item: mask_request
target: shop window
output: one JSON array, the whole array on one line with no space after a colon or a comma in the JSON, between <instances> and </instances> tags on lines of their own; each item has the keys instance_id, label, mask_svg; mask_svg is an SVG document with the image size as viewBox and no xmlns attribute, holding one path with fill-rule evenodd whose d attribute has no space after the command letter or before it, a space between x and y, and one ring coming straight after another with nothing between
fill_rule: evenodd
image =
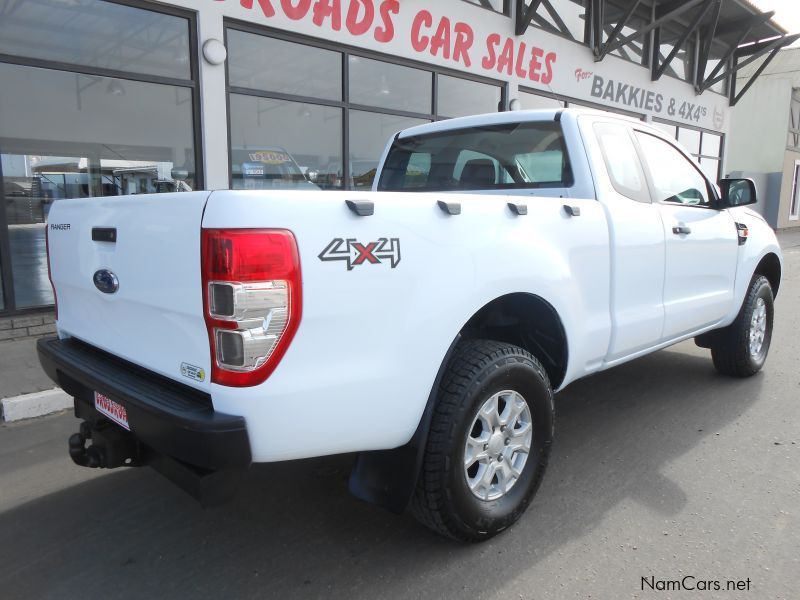
<instances>
[{"instance_id":1,"label":"shop window","mask_svg":"<svg viewBox=\"0 0 800 600\"><path fill-rule=\"evenodd\" d=\"M700 147L701 133L700 131L684 127L680 127L678 133L678 140L685 149L695 156L700 155Z\"/></svg>"},{"instance_id":2,"label":"shop window","mask_svg":"<svg viewBox=\"0 0 800 600\"><path fill-rule=\"evenodd\" d=\"M349 101L354 104L379 107L429 115L432 111L432 73L422 70L352 55L349 58Z\"/></svg>"},{"instance_id":3,"label":"shop window","mask_svg":"<svg viewBox=\"0 0 800 600\"><path fill-rule=\"evenodd\" d=\"M673 125L653 120L650 124L654 127L660 130L673 139L677 139L677 127Z\"/></svg>"},{"instance_id":4,"label":"shop window","mask_svg":"<svg viewBox=\"0 0 800 600\"><path fill-rule=\"evenodd\" d=\"M712 157L720 157L722 148L722 136L706 132L702 132L702 141L701 154Z\"/></svg>"},{"instance_id":5,"label":"shop window","mask_svg":"<svg viewBox=\"0 0 800 600\"><path fill-rule=\"evenodd\" d=\"M720 176L723 139L721 135L682 126L673 129L677 129L677 139L686 150L690 153L700 166L702 171L708 176L710 180L716 182Z\"/></svg>"},{"instance_id":6,"label":"shop window","mask_svg":"<svg viewBox=\"0 0 800 600\"><path fill-rule=\"evenodd\" d=\"M497 112L501 99L501 88L497 86L454 77L445 75L438 75L438 100L437 113L440 117L456 117L493 112Z\"/></svg>"},{"instance_id":7,"label":"shop window","mask_svg":"<svg viewBox=\"0 0 800 600\"><path fill-rule=\"evenodd\" d=\"M354 189L370 189L376 173L379 161L388 140L397 132L404 129L429 122L425 120L393 115L353 110L350 113L350 177L349 188Z\"/></svg>"},{"instance_id":8,"label":"shop window","mask_svg":"<svg viewBox=\"0 0 800 600\"><path fill-rule=\"evenodd\" d=\"M365 189L370 188L387 140L399 130L442 118L497 111L502 97L500 86L443 74L436 68L421 68L365 55L361 52L339 51L284 39L275 39L251 26L229 24L227 28L231 173L231 185L235 188L262 189L308 187L327 189ZM434 94L434 77L438 85Z\"/></svg>"},{"instance_id":9,"label":"shop window","mask_svg":"<svg viewBox=\"0 0 800 600\"><path fill-rule=\"evenodd\" d=\"M306 103L230 94L230 125L232 184L233 189L320 189L341 189L344 184L342 177L342 109Z\"/></svg>"},{"instance_id":10,"label":"shop window","mask_svg":"<svg viewBox=\"0 0 800 600\"><path fill-rule=\"evenodd\" d=\"M190 79L190 36L186 18L100 0L60 1L56 0L27 0L20 2L5 2L0 17L0 54L19 56L34 59L155 76L183 79Z\"/></svg>"},{"instance_id":11,"label":"shop window","mask_svg":"<svg viewBox=\"0 0 800 600\"><path fill-rule=\"evenodd\" d=\"M342 74L341 53L301 44L232 29L228 29L227 36L229 86L264 91L278 91L284 94L334 100L342 100L341 78Z\"/></svg>"},{"instance_id":12,"label":"shop window","mask_svg":"<svg viewBox=\"0 0 800 600\"><path fill-rule=\"evenodd\" d=\"M520 102L522 109L526 110L531 109L564 108L564 103L554 98L538 94L531 93L520 90L517 95L517 98Z\"/></svg>"},{"instance_id":13,"label":"shop window","mask_svg":"<svg viewBox=\"0 0 800 600\"><path fill-rule=\"evenodd\" d=\"M679 141L682 146L688 151L699 164L701 169L711 181L717 182L720 176L722 161L723 137L722 135L681 126L676 126L665 122L653 121L651 125L661 130L670 137Z\"/></svg>"},{"instance_id":14,"label":"shop window","mask_svg":"<svg viewBox=\"0 0 800 600\"><path fill-rule=\"evenodd\" d=\"M8 248L8 261L2 276L2 290L14 289L14 296L3 296L0 310L9 311L50 305L54 301L46 270L45 223L53 203L63 199L184 191L200 188L194 118L197 89L193 76L193 21L168 8L168 14L97 0L74 1L32 0L6 5L0 24L0 164L0 211L7 226L0 231L0 250Z\"/></svg>"}]
</instances>

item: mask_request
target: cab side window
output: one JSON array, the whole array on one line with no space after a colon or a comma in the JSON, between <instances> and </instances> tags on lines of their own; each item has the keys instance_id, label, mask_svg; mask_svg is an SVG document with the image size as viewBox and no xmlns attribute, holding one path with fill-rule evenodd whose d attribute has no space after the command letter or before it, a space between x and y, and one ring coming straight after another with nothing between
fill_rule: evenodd
<instances>
[{"instance_id":1,"label":"cab side window","mask_svg":"<svg viewBox=\"0 0 800 600\"><path fill-rule=\"evenodd\" d=\"M626 127L622 125L609 123L596 123L594 126L595 134L599 143L606 167L613 186L618 193L638 202L649 203L651 199L647 187L641 163L631 138Z\"/></svg>"},{"instance_id":2,"label":"cab side window","mask_svg":"<svg viewBox=\"0 0 800 600\"><path fill-rule=\"evenodd\" d=\"M651 177L655 195L653 199L659 202L676 203L693 206L701 206L706 207L710 205L709 191L707 183L697 167L669 143L657 137L637 130L636 135L642 151L643 157Z\"/></svg>"}]
</instances>

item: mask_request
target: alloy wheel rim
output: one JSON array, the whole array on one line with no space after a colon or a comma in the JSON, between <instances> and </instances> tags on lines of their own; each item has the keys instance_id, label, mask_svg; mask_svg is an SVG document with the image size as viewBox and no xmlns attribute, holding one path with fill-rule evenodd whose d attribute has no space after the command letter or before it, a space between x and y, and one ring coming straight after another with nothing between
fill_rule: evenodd
<instances>
[{"instance_id":1,"label":"alloy wheel rim","mask_svg":"<svg viewBox=\"0 0 800 600\"><path fill-rule=\"evenodd\" d=\"M476 497L485 501L496 500L508 493L518 481L527 462L531 448L533 436L532 420L529 406L520 394L512 390L504 390L489 397L481 406L467 434L464 453L464 474L469 488Z\"/></svg>"},{"instance_id":2,"label":"alloy wheel rim","mask_svg":"<svg viewBox=\"0 0 800 600\"><path fill-rule=\"evenodd\" d=\"M756 357L761 353L763 347L766 334L767 316L766 304L763 298L758 298L754 309L752 313L749 334L749 350L751 356Z\"/></svg>"}]
</instances>

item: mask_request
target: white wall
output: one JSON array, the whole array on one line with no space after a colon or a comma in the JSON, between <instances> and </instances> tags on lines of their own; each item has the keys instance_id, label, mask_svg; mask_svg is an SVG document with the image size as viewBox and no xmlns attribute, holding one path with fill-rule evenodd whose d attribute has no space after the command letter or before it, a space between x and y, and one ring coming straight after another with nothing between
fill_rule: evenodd
<instances>
[{"instance_id":1,"label":"white wall","mask_svg":"<svg viewBox=\"0 0 800 600\"><path fill-rule=\"evenodd\" d=\"M728 138L726 172L736 171L762 173L782 172L788 130L792 79L772 76L759 78L732 110L731 132ZM744 82L738 81L740 87Z\"/></svg>"}]
</instances>

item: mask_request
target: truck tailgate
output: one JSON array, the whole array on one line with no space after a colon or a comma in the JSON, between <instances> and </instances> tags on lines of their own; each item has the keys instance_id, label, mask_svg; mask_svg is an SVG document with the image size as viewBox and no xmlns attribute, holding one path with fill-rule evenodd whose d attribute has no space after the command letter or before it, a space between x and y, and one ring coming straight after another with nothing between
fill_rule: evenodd
<instances>
[{"instance_id":1,"label":"truck tailgate","mask_svg":"<svg viewBox=\"0 0 800 600\"><path fill-rule=\"evenodd\" d=\"M150 370L205 391L209 385L210 361L209 342L203 315L200 250L201 221L209 191L56 201L48 216L48 239L50 263L57 304L57 322L60 336L72 336Z\"/></svg>"}]
</instances>

